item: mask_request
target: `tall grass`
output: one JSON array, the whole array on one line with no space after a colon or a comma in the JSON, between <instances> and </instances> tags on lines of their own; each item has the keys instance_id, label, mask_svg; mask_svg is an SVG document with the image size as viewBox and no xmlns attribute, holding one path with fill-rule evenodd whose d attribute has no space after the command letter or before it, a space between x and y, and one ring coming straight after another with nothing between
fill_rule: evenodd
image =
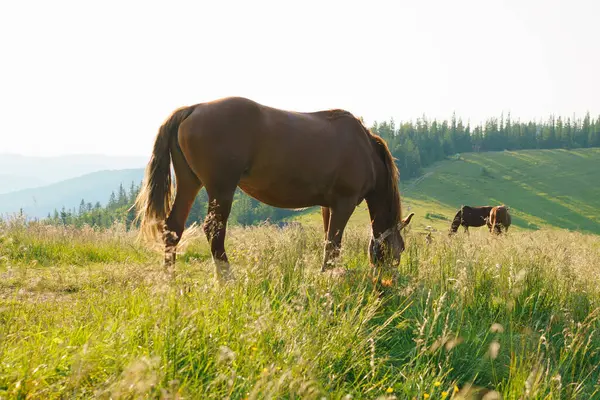
<instances>
[{"instance_id":1,"label":"tall grass","mask_svg":"<svg viewBox=\"0 0 600 400\"><path fill-rule=\"evenodd\" d=\"M368 229L349 228L345 236L341 263L350 270L342 277L320 273L323 233L317 228L231 228L227 245L237 279L223 288L214 282L212 265L204 237L188 237L186 253L177 260L175 275L166 274L161 267L162 255L139 248L131 234L118 229L104 231L78 230L3 224L0 243L0 398L305 398L309 399L390 398L537 398L560 399L600 397L600 310L600 238L561 231L514 232L505 237L491 237L482 230L450 239L440 234L428 245L421 235L408 233L406 250L401 261L399 286L379 290L368 277Z\"/></svg>"}]
</instances>

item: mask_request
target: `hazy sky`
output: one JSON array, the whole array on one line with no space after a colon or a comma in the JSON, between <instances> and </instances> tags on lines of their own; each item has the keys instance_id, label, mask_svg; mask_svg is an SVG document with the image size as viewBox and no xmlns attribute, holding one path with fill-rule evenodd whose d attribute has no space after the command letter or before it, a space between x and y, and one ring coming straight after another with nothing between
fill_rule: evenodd
<instances>
[{"instance_id":1,"label":"hazy sky","mask_svg":"<svg viewBox=\"0 0 600 400\"><path fill-rule=\"evenodd\" d=\"M345 108L370 122L383 119L412 120L424 115L447 119L454 113L474 123L509 110L516 119L545 118L551 114L583 116L586 111L600 115L600 0L439 1L227 1L71 1L1 1L0 7L0 151L37 155L88 153L148 155L159 125L177 107L231 95L245 96L268 105L304 112L327 108Z\"/></svg>"}]
</instances>

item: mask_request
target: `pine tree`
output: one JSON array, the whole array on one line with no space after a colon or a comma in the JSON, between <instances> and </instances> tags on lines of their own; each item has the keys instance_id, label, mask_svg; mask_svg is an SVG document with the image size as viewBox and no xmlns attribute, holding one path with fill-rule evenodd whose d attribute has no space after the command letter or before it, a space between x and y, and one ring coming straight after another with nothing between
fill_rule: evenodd
<instances>
[{"instance_id":1,"label":"pine tree","mask_svg":"<svg viewBox=\"0 0 600 400\"><path fill-rule=\"evenodd\" d=\"M60 221L63 225L67 225L68 219L68 215L66 211L64 205L60 213Z\"/></svg>"},{"instance_id":2,"label":"pine tree","mask_svg":"<svg viewBox=\"0 0 600 400\"><path fill-rule=\"evenodd\" d=\"M592 129L592 123L589 112L587 112L583 120L581 129L578 130L575 136L575 141L579 147L588 147L588 139Z\"/></svg>"},{"instance_id":3,"label":"pine tree","mask_svg":"<svg viewBox=\"0 0 600 400\"><path fill-rule=\"evenodd\" d=\"M598 117L594 124L590 128L590 130L588 136L588 145L591 147L600 147L600 116L598 116Z\"/></svg>"},{"instance_id":4,"label":"pine tree","mask_svg":"<svg viewBox=\"0 0 600 400\"><path fill-rule=\"evenodd\" d=\"M114 190L110 195L107 207L109 209L114 209L117 205L116 194L115 196Z\"/></svg>"},{"instance_id":5,"label":"pine tree","mask_svg":"<svg viewBox=\"0 0 600 400\"><path fill-rule=\"evenodd\" d=\"M119 186L118 192L118 196L117 205L119 207L126 205L128 201L126 192L122 184L122 182Z\"/></svg>"},{"instance_id":6,"label":"pine tree","mask_svg":"<svg viewBox=\"0 0 600 400\"><path fill-rule=\"evenodd\" d=\"M131 185L129 191L129 203L134 203L136 199L138 193L138 189L136 187L134 182L132 180Z\"/></svg>"},{"instance_id":7,"label":"pine tree","mask_svg":"<svg viewBox=\"0 0 600 400\"><path fill-rule=\"evenodd\" d=\"M560 146L561 147L562 147L566 146L568 141L566 137L566 124L564 124L561 117L559 116L556 120L556 126L555 128L556 138Z\"/></svg>"}]
</instances>

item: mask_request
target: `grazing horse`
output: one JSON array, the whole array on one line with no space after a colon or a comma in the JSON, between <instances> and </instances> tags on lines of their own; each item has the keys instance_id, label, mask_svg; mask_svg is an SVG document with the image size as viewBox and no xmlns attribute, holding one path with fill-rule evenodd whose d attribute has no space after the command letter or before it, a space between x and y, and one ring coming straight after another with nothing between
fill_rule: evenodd
<instances>
[{"instance_id":1,"label":"grazing horse","mask_svg":"<svg viewBox=\"0 0 600 400\"><path fill-rule=\"evenodd\" d=\"M371 219L372 235L369 247L370 260L374 265L386 261L398 262L405 246L401 231L410 221L412 214L402 221L400 195L398 186L399 172L385 141L372 133L352 113L342 110L332 110L303 113L282 110L266 106L245 98L231 97L176 109L158 130L151 157L146 168L143 185L135 203L142 239L161 239L165 246L165 266L174 265L176 247L184 230L184 224L197 193L204 186L209 197L208 213L203 228L209 243L218 281L229 279L231 272L224 245L227 223L236 187L261 202L279 208L299 209L317 205L321 206L326 239L323 258L322 271L339 255L344 229L356 206L366 200ZM176 192L174 198L170 171L172 161L176 182Z\"/></svg>"},{"instance_id":2,"label":"grazing horse","mask_svg":"<svg viewBox=\"0 0 600 400\"><path fill-rule=\"evenodd\" d=\"M474 207L463 205L456 214L451 224L449 235L451 235L457 232L459 226L463 226L466 232L468 232L468 227L480 227L487 224L490 227L489 221L490 213L493 207L491 206L482 206Z\"/></svg>"},{"instance_id":3,"label":"grazing horse","mask_svg":"<svg viewBox=\"0 0 600 400\"><path fill-rule=\"evenodd\" d=\"M506 233L511 223L511 217L507 207L505 205L501 205L492 208L489 215L489 228L491 233L501 234L503 227Z\"/></svg>"}]
</instances>

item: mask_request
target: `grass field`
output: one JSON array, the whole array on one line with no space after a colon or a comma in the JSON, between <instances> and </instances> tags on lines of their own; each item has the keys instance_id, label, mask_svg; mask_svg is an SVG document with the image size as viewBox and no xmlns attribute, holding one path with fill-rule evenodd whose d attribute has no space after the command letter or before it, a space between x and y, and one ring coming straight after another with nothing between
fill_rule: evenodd
<instances>
[{"instance_id":1,"label":"grass field","mask_svg":"<svg viewBox=\"0 0 600 400\"><path fill-rule=\"evenodd\" d=\"M514 229L533 229L553 227L600 234L600 148L573 150L533 150L529 151L470 153L462 154L459 160L448 160L440 162L425 170L420 179L401 182L405 212L409 209L417 214L413 222L415 229L422 230L428 225L440 230L448 230L453 217L461 205L486 205L505 204L510 207ZM367 209L363 203L355 213L350 224L363 225L368 222ZM313 212L298 217L305 223L320 223L320 213Z\"/></svg>"},{"instance_id":2,"label":"grass field","mask_svg":"<svg viewBox=\"0 0 600 400\"><path fill-rule=\"evenodd\" d=\"M223 288L216 285L205 239L189 235L184 255L179 258L174 275L165 274L160 264L161 256L135 244L132 234L117 228L100 232L12 223L0 224L0 398L173 398L432 399L455 398L549 399L600 398L600 237L558 230L513 231L504 237L492 237L482 230L450 239L442 233L435 234L433 244L427 244L417 230L407 232L407 248L399 268L400 285L379 292L368 279L367 226L352 225L345 234L342 262L350 271L342 278L319 273L323 234L318 226L282 229L267 227L230 229L227 243L237 280Z\"/></svg>"}]
</instances>

